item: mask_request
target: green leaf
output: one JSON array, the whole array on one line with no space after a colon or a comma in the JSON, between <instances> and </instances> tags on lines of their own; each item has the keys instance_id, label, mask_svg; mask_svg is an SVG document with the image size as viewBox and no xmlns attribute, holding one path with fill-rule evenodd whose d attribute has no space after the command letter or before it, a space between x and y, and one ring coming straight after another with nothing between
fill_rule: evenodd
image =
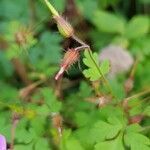
<instances>
[{"instance_id":1,"label":"green leaf","mask_svg":"<svg viewBox=\"0 0 150 150\"><path fill-rule=\"evenodd\" d=\"M91 86L86 83L86 82L82 82L81 81L80 86L79 92L80 91L79 95L84 98L89 97L90 96L92 92L92 88L90 87Z\"/></svg>"},{"instance_id":2,"label":"green leaf","mask_svg":"<svg viewBox=\"0 0 150 150\"><path fill-rule=\"evenodd\" d=\"M93 17L93 22L95 26L96 26L98 30L109 33L117 33L121 34L124 33L125 27L124 20L116 15L105 11L97 11Z\"/></svg>"},{"instance_id":3,"label":"green leaf","mask_svg":"<svg viewBox=\"0 0 150 150\"><path fill-rule=\"evenodd\" d=\"M103 73L103 75L104 75L108 73L110 68L109 65L109 61L106 61L108 60L102 62L101 65L99 65L98 56L96 53L93 53L89 51L89 52L86 50L85 49L84 55L83 62L88 68L89 69L85 69L83 72L83 74L84 74L86 78L90 78L91 81L95 81L101 78Z\"/></svg>"},{"instance_id":4,"label":"green leaf","mask_svg":"<svg viewBox=\"0 0 150 150\"><path fill-rule=\"evenodd\" d=\"M11 116L7 116L8 114L5 115L4 111L2 114L1 112L0 121L0 133L6 137L8 143L9 142L11 141L11 137L10 133L11 129L11 123L9 117Z\"/></svg>"},{"instance_id":5,"label":"green leaf","mask_svg":"<svg viewBox=\"0 0 150 150\"><path fill-rule=\"evenodd\" d=\"M124 97L125 99L125 92L124 87L122 82L121 82L116 78L113 79L109 81L109 82L112 88L112 90L113 94L117 97L116 98L114 101L118 102L122 100Z\"/></svg>"},{"instance_id":6,"label":"green leaf","mask_svg":"<svg viewBox=\"0 0 150 150\"><path fill-rule=\"evenodd\" d=\"M62 37L61 39L60 35L46 31L46 32L43 33L40 38L38 44L29 51L30 55L29 55L31 63L36 70L37 72L41 72L47 75L52 75L58 70L58 63L60 62L61 56L61 49L60 42L62 41ZM57 66L55 66L56 64Z\"/></svg>"},{"instance_id":7,"label":"green leaf","mask_svg":"<svg viewBox=\"0 0 150 150\"><path fill-rule=\"evenodd\" d=\"M66 141L66 147L67 149L65 150L85 150L83 148L77 139L73 138L69 139Z\"/></svg>"},{"instance_id":8,"label":"green leaf","mask_svg":"<svg viewBox=\"0 0 150 150\"><path fill-rule=\"evenodd\" d=\"M149 116L150 116L150 106L147 106L144 110L143 114Z\"/></svg>"},{"instance_id":9,"label":"green leaf","mask_svg":"<svg viewBox=\"0 0 150 150\"><path fill-rule=\"evenodd\" d=\"M18 93L17 89L8 84L4 83L5 82L0 82L0 100L6 102L7 100L7 104L9 102L13 102L11 101L16 102L17 99L18 101ZM9 90L9 95L8 93Z\"/></svg>"},{"instance_id":10,"label":"green leaf","mask_svg":"<svg viewBox=\"0 0 150 150\"><path fill-rule=\"evenodd\" d=\"M129 110L130 116L134 116L142 113L143 110L142 103L141 99L138 99L134 98L136 99L131 99L129 102L129 107L132 109Z\"/></svg>"},{"instance_id":11,"label":"green leaf","mask_svg":"<svg viewBox=\"0 0 150 150\"><path fill-rule=\"evenodd\" d=\"M97 1L85 0L76 0L77 6L78 6L80 11L84 16L86 19L91 20L92 20L94 13L94 11L98 9L98 2Z\"/></svg>"},{"instance_id":12,"label":"green leaf","mask_svg":"<svg viewBox=\"0 0 150 150\"><path fill-rule=\"evenodd\" d=\"M148 33L150 25L149 18L146 16L144 16L140 15L142 16L136 16L132 18L128 24L126 29L125 34L127 37L127 38L132 39L140 37L146 34L147 33Z\"/></svg>"},{"instance_id":13,"label":"green leaf","mask_svg":"<svg viewBox=\"0 0 150 150\"><path fill-rule=\"evenodd\" d=\"M12 75L13 71L13 67L11 63L7 58L8 57L6 57L4 52L0 51L0 69L1 67L0 72L0 79L4 78L5 77L10 77Z\"/></svg>"},{"instance_id":14,"label":"green leaf","mask_svg":"<svg viewBox=\"0 0 150 150\"><path fill-rule=\"evenodd\" d=\"M124 112L120 107L116 107L109 105L108 105L104 107L99 110L100 116L106 120L110 117L114 118L115 117L119 119L119 121L123 122L121 123L125 125L126 125L126 119L124 117Z\"/></svg>"},{"instance_id":15,"label":"green leaf","mask_svg":"<svg viewBox=\"0 0 150 150\"><path fill-rule=\"evenodd\" d=\"M95 145L95 149L93 150L125 150L124 145L123 147L122 135L119 135L116 139L108 141L102 142L100 142Z\"/></svg>"},{"instance_id":16,"label":"green leaf","mask_svg":"<svg viewBox=\"0 0 150 150\"><path fill-rule=\"evenodd\" d=\"M28 16L29 18L28 14L29 16L27 9L28 11L28 1L23 1L13 0L15 1L7 0L1 0L0 3L1 8L0 6L0 8L1 12L0 10L0 15L1 17L9 20L13 20L16 19L22 21L27 22L29 21L28 18L29 20ZM24 6L24 9L22 9L22 6Z\"/></svg>"},{"instance_id":17,"label":"green leaf","mask_svg":"<svg viewBox=\"0 0 150 150\"><path fill-rule=\"evenodd\" d=\"M35 144L34 149L35 150L43 150L41 149L46 150L51 150L50 146L49 148L49 144L47 140L48 139L42 138L38 138Z\"/></svg>"},{"instance_id":18,"label":"green leaf","mask_svg":"<svg viewBox=\"0 0 150 150\"><path fill-rule=\"evenodd\" d=\"M143 129L142 128L139 124L132 124L128 126L127 125L126 131L129 132L139 132Z\"/></svg>"},{"instance_id":19,"label":"green leaf","mask_svg":"<svg viewBox=\"0 0 150 150\"><path fill-rule=\"evenodd\" d=\"M108 118L108 122L103 121L99 121L96 123L95 124L92 129L91 128L90 134L92 134L94 139L96 142L105 140L106 139L111 139L115 137L120 131L122 129L122 125L120 121L115 117L111 118Z\"/></svg>"},{"instance_id":20,"label":"green leaf","mask_svg":"<svg viewBox=\"0 0 150 150\"><path fill-rule=\"evenodd\" d=\"M137 143L139 144L137 144L131 145L131 150L150 150L150 147L142 144Z\"/></svg>"},{"instance_id":21,"label":"green leaf","mask_svg":"<svg viewBox=\"0 0 150 150\"><path fill-rule=\"evenodd\" d=\"M60 41L61 43L62 39L60 35L58 34L56 34L52 32L51 33L47 31L48 32L45 32L41 35L40 40L40 49L42 56L43 54L44 59L49 60L50 63L58 63L59 59L60 61L61 56L60 51L61 53Z\"/></svg>"},{"instance_id":22,"label":"green leaf","mask_svg":"<svg viewBox=\"0 0 150 150\"><path fill-rule=\"evenodd\" d=\"M44 97L45 102L50 109L51 112L59 112L61 108L62 104L61 102L57 100L56 96L54 94L53 90L48 88L42 88L41 92Z\"/></svg>"},{"instance_id":23,"label":"green leaf","mask_svg":"<svg viewBox=\"0 0 150 150\"><path fill-rule=\"evenodd\" d=\"M150 1L148 0L139 0L141 3L149 5L147 4L150 4Z\"/></svg>"},{"instance_id":24,"label":"green leaf","mask_svg":"<svg viewBox=\"0 0 150 150\"><path fill-rule=\"evenodd\" d=\"M36 110L37 111L39 115L46 116L48 116L50 113L50 111L47 105L43 104L45 105L39 106L37 107Z\"/></svg>"},{"instance_id":25,"label":"green leaf","mask_svg":"<svg viewBox=\"0 0 150 150\"><path fill-rule=\"evenodd\" d=\"M25 129L23 128L19 128L21 129L16 129L16 134L15 135L16 139L19 143L23 143L27 144L31 142L33 139L33 137L31 133Z\"/></svg>"},{"instance_id":26,"label":"green leaf","mask_svg":"<svg viewBox=\"0 0 150 150\"><path fill-rule=\"evenodd\" d=\"M26 129L28 121L26 120L28 119L23 118L18 122L17 127L15 133L15 139L17 142L27 144L31 142L33 138L30 132Z\"/></svg>"},{"instance_id":27,"label":"green leaf","mask_svg":"<svg viewBox=\"0 0 150 150\"><path fill-rule=\"evenodd\" d=\"M131 150L135 150L135 147L137 147L137 145L141 145L141 147L146 147L148 150L148 145L150 145L150 139L147 137L139 133L133 132L127 132L124 137L125 144L130 147L131 147Z\"/></svg>"},{"instance_id":28,"label":"green leaf","mask_svg":"<svg viewBox=\"0 0 150 150\"><path fill-rule=\"evenodd\" d=\"M33 118L31 121L31 126L34 130L38 136L42 136L45 130L45 128L44 128L46 123L45 120L46 118L42 116L41 118L41 116L39 117L40 116ZM38 124L37 122L40 120L40 121Z\"/></svg>"},{"instance_id":29,"label":"green leaf","mask_svg":"<svg viewBox=\"0 0 150 150\"><path fill-rule=\"evenodd\" d=\"M11 44L11 46L7 49L6 54L7 58L10 60L14 58L19 58L17 57L21 56L21 52L22 52L20 47L16 44Z\"/></svg>"},{"instance_id":30,"label":"green leaf","mask_svg":"<svg viewBox=\"0 0 150 150\"><path fill-rule=\"evenodd\" d=\"M66 130L63 132L63 136L61 141L60 150L84 150L82 146L78 140L74 137L72 136L70 130Z\"/></svg>"},{"instance_id":31,"label":"green leaf","mask_svg":"<svg viewBox=\"0 0 150 150\"><path fill-rule=\"evenodd\" d=\"M75 122L76 122L78 126L83 126L87 124L89 120L89 114L88 114L84 112L77 112L75 115Z\"/></svg>"},{"instance_id":32,"label":"green leaf","mask_svg":"<svg viewBox=\"0 0 150 150\"><path fill-rule=\"evenodd\" d=\"M89 135L90 127L88 125L87 126L80 128L75 131L74 136L80 141L83 146L85 150L88 149L93 149L93 145L95 142L94 140L93 142L93 137L92 136L94 135L90 134Z\"/></svg>"},{"instance_id":33,"label":"green leaf","mask_svg":"<svg viewBox=\"0 0 150 150\"><path fill-rule=\"evenodd\" d=\"M118 45L122 47L123 48L127 48L129 45L129 41L126 37L120 36L115 36L111 43L111 44L116 45Z\"/></svg>"},{"instance_id":34,"label":"green leaf","mask_svg":"<svg viewBox=\"0 0 150 150\"><path fill-rule=\"evenodd\" d=\"M33 148L33 143L31 143L27 145L21 144L17 144L14 146L14 150L32 150Z\"/></svg>"}]
</instances>

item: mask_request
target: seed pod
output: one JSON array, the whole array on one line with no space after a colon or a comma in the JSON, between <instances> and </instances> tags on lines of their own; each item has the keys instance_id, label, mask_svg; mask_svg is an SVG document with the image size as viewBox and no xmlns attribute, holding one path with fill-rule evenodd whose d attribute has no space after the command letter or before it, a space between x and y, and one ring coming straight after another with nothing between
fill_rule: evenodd
<instances>
[{"instance_id":1,"label":"seed pod","mask_svg":"<svg viewBox=\"0 0 150 150\"><path fill-rule=\"evenodd\" d=\"M54 16L54 18L56 21L59 32L65 37L67 38L72 36L74 34L74 30L72 26L62 17L60 16Z\"/></svg>"},{"instance_id":2,"label":"seed pod","mask_svg":"<svg viewBox=\"0 0 150 150\"><path fill-rule=\"evenodd\" d=\"M55 77L55 80L58 80L63 73L68 70L68 68L78 60L79 56L79 51L76 50L72 48L73 49L69 49L65 54L63 60L61 64L61 67L59 71Z\"/></svg>"},{"instance_id":3,"label":"seed pod","mask_svg":"<svg viewBox=\"0 0 150 150\"><path fill-rule=\"evenodd\" d=\"M73 35L74 31L72 26L61 16L59 14L57 11L48 0L45 0L45 2L47 6L53 15L53 16L56 21L58 28L59 32L65 37L68 38L66 37L71 37Z\"/></svg>"}]
</instances>

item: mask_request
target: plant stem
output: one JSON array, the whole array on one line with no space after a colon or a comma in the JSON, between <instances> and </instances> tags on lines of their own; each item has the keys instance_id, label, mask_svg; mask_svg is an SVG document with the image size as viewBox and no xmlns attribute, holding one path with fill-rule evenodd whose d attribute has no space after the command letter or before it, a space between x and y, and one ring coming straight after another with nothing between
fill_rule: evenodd
<instances>
[{"instance_id":1,"label":"plant stem","mask_svg":"<svg viewBox=\"0 0 150 150\"><path fill-rule=\"evenodd\" d=\"M73 35L72 38L73 39L79 43L79 44L83 45L87 45L88 47L90 46L85 43L75 35Z\"/></svg>"},{"instance_id":2,"label":"plant stem","mask_svg":"<svg viewBox=\"0 0 150 150\"><path fill-rule=\"evenodd\" d=\"M59 14L56 10L51 4L48 0L44 0L47 6L51 12L54 16L59 16Z\"/></svg>"},{"instance_id":3,"label":"plant stem","mask_svg":"<svg viewBox=\"0 0 150 150\"><path fill-rule=\"evenodd\" d=\"M32 26L35 22L37 17L36 18L36 13L35 0L30 0L29 3L30 10L31 24Z\"/></svg>"},{"instance_id":4,"label":"plant stem","mask_svg":"<svg viewBox=\"0 0 150 150\"><path fill-rule=\"evenodd\" d=\"M14 148L15 132L19 119L18 120L18 116L15 112L12 117L12 121L11 134L11 139L10 150L13 150Z\"/></svg>"},{"instance_id":5,"label":"plant stem","mask_svg":"<svg viewBox=\"0 0 150 150\"><path fill-rule=\"evenodd\" d=\"M25 85L28 85L32 83L32 82L28 77L27 71L25 65L20 61L21 60L17 58L13 58L12 61L14 67L16 71L16 72Z\"/></svg>"},{"instance_id":6,"label":"plant stem","mask_svg":"<svg viewBox=\"0 0 150 150\"><path fill-rule=\"evenodd\" d=\"M135 72L137 68L138 62L139 61L137 57L134 63L130 74L130 78L132 78L133 80Z\"/></svg>"},{"instance_id":7,"label":"plant stem","mask_svg":"<svg viewBox=\"0 0 150 150\"><path fill-rule=\"evenodd\" d=\"M143 132L147 130L149 131L150 130L150 126L146 126L144 127L139 131L142 132Z\"/></svg>"},{"instance_id":8,"label":"plant stem","mask_svg":"<svg viewBox=\"0 0 150 150\"><path fill-rule=\"evenodd\" d=\"M137 98L146 94L149 94L150 93L150 89L147 90L139 93L138 93L127 98L126 97L124 101L129 101L130 99Z\"/></svg>"},{"instance_id":9,"label":"plant stem","mask_svg":"<svg viewBox=\"0 0 150 150\"><path fill-rule=\"evenodd\" d=\"M97 64L92 56L90 46L85 43L80 39L76 36L74 35L71 37L80 44L83 46L79 47L80 48L86 48L88 51L89 55L91 58L91 59L95 65L100 75L103 79L103 80L105 83L105 84L108 88L111 94L113 95L113 93L111 87L109 83L103 74L100 68Z\"/></svg>"},{"instance_id":10,"label":"plant stem","mask_svg":"<svg viewBox=\"0 0 150 150\"><path fill-rule=\"evenodd\" d=\"M105 83L105 84L108 88L111 94L113 95L113 93L111 87L109 83L103 74L100 68L97 64L92 56L91 51L92 50L88 49L89 54L91 58L97 69L102 78Z\"/></svg>"},{"instance_id":11,"label":"plant stem","mask_svg":"<svg viewBox=\"0 0 150 150\"><path fill-rule=\"evenodd\" d=\"M78 51L89 48L89 46L85 45L81 46L78 47L74 49L77 51Z\"/></svg>"}]
</instances>

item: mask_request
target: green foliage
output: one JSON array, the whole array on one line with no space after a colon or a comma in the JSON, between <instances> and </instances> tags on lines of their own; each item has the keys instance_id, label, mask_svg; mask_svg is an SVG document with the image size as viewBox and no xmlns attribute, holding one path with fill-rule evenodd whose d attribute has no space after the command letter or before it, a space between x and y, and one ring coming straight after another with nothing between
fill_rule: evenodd
<instances>
[{"instance_id":1,"label":"green foliage","mask_svg":"<svg viewBox=\"0 0 150 150\"><path fill-rule=\"evenodd\" d=\"M132 125L132 130L130 126L127 128L127 132L124 137L125 144L131 148L132 150L136 150L138 148L143 148L141 149L148 150L149 148L150 142L149 138L148 138L145 136L137 132L139 131L136 129L141 127L137 127L135 124L133 127Z\"/></svg>"},{"instance_id":2,"label":"green foliage","mask_svg":"<svg viewBox=\"0 0 150 150\"><path fill-rule=\"evenodd\" d=\"M89 68L87 70L86 68L83 72L83 75L84 73L85 77L90 78L91 81L94 81L99 79L103 77L102 76L108 73L109 71L109 61L103 61L100 66L98 60L98 55L95 53L92 54L91 52L85 51L84 54L85 59L84 57L83 60L84 64Z\"/></svg>"},{"instance_id":3,"label":"green foliage","mask_svg":"<svg viewBox=\"0 0 150 150\"><path fill-rule=\"evenodd\" d=\"M59 112L61 108L61 102L59 102L55 96L54 97L53 91L48 88L43 88L41 92L45 100L46 105L48 106L51 112Z\"/></svg>"},{"instance_id":4,"label":"green foliage","mask_svg":"<svg viewBox=\"0 0 150 150\"><path fill-rule=\"evenodd\" d=\"M117 149L124 150L123 142L122 141L121 136L119 136L114 140L112 140L108 142L99 142L99 143L95 145L95 150L105 149L110 150L116 150Z\"/></svg>"},{"instance_id":5,"label":"green foliage","mask_svg":"<svg viewBox=\"0 0 150 150\"><path fill-rule=\"evenodd\" d=\"M29 57L31 61L31 65L35 68L37 73L42 73L46 75L47 76L53 75L58 69L58 66L57 67L56 64L58 65L59 60L61 59L61 52L60 54L61 49L60 45L59 45L62 40L62 38L57 34L46 31L45 33L44 31L40 38L38 44L30 50L30 53ZM54 56L50 58L49 59L49 55ZM42 48L42 52L41 50Z\"/></svg>"},{"instance_id":6,"label":"green foliage","mask_svg":"<svg viewBox=\"0 0 150 150\"><path fill-rule=\"evenodd\" d=\"M96 135L97 133L97 136L95 136L95 140L96 142L103 141L106 139L110 139L115 138L122 128L122 126L120 122L117 118L113 117L114 118L108 118L107 122L103 121L100 121L96 122L96 123L93 128L91 132L94 136L94 134Z\"/></svg>"},{"instance_id":7,"label":"green foliage","mask_svg":"<svg viewBox=\"0 0 150 150\"><path fill-rule=\"evenodd\" d=\"M143 114L144 112L144 115L150 116L150 106L147 106L144 110Z\"/></svg>"},{"instance_id":8,"label":"green foliage","mask_svg":"<svg viewBox=\"0 0 150 150\"><path fill-rule=\"evenodd\" d=\"M62 81L55 81L54 76L59 69L62 57L64 54L63 48L68 49L79 45L72 39L63 39L56 29L57 29L53 22L51 13L45 5L44 0L19 0L0 0L0 99L0 133L6 137L9 146L12 142L13 135L12 131L14 128L14 150L98 150L150 150L150 107L149 105L150 93L141 94L142 91L148 91L150 83L150 60L150 38L149 34L150 30L150 22L148 14L149 0L141 0L135 1L136 8L132 9L130 1L116 0L76 0L72 1L58 0L48 0L60 14L65 14L65 18L75 27L75 35L79 35L80 38L88 41L91 46L92 51L85 50L82 58L81 54L79 59L81 59L80 64L82 71L75 66L69 66L72 68L76 68L73 75L69 73L64 73ZM128 70L129 71L109 79L109 73L111 69L111 65L109 61L99 61L99 54L101 49L111 44L123 47L137 60L137 66ZM132 91L127 92L124 86L125 81L130 77L132 71L134 72L132 78L134 82ZM111 88L109 94L107 91L108 85ZM13 62L16 60L19 61L19 65ZM56 115L60 115L61 119Z\"/></svg>"},{"instance_id":9,"label":"green foliage","mask_svg":"<svg viewBox=\"0 0 150 150\"><path fill-rule=\"evenodd\" d=\"M28 19L29 12L28 9L28 1L22 1L24 2L19 1L19 2L16 0L13 1L9 0L1 0L0 4L1 8L1 11L0 16L5 19L11 20L18 19L25 21L29 20ZM22 6L24 6L24 9L22 9Z\"/></svg>"},{"instance_id":10,"label":"green foliage","mask_svg":"<svg viewBox=\"0 0 150 150\"><path fill-rule=\"evenodd\" d=\"M10 61L7 59L6 54L1 51L0 52L0 69L1 67L0 74L0 79L1 79L9 77L13 74L13 67Z\"/></svg>"},{"instance_id":11,"label":"green foliage","mask_svg":"<svg viewBox=\"0 0 150 150\"><path fill-rule=\"evenodd\" d=\"M70 149L74 150L79 149L80 150L84 150L80 143L79 142L76 138L71 136L71 131L70 130L66 130L66 132L65 130L62 138L62 141L60 145L60 149L63 150L70 150Z\"/></svg>"},{"instance_id":12,"label":"green foliage","mask_svg":"<svg viewBox=\"0 0 150 150\"><path fill-rule=\"evenodd\" d=\"M5 82L0 82L0 90L1 92L0 97L1 101L6 102L4 101L11 102L13 100L15 103L18 98L18 93L17 89L8 84L4 83ZM9 90L9 95L8 93Z\"/></svg>"},{"instance_id":13,"label":"green foliage","mask_svg":"<svg viewBox=\"0 0 150 150\"><path fill-rule=\"evenodd\" d=\"M80 11L84 14L85 18L89 19L89 20L93 17L94 11L92 11L98 9L98 1L84 0L77 0L76 2L79 7Z\"/></svg>"},{"instance_id":14,"label":"green foliage","mask_svg":"<svg viewBox=\"0 0 150 150\"><path fill-rule=\"evenodd\" d=\"M146 16L144 16L140 15L142 16L137 16L131 19L127 25L125 33L127 37L127 38L132 39L133 39L143 36L147 33L148 33L150 25L150 22L148 17Z\"/></svg>"},{"instance_id":15,"label":"green foliage","mask_svg":"<svg viewBox=\"0 0 150 150\"><path fill-rule=\"evenodd\" d=\"M124 20L117 16L113 14L103 11L99 11L95 13L93 18L93 22L94 24L99 30L108 33L106 32L111 33L117 33L122 34L124 32L125 26ZM98 18L100 19L97 19Z\"/></svg>"}]
</instances>

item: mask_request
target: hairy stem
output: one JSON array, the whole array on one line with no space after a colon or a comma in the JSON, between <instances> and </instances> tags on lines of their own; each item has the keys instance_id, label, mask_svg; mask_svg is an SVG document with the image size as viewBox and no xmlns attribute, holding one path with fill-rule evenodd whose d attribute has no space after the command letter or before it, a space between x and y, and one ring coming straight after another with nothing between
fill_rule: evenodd
<instances>
[{"instance_id":1,"label":"hairy stem","mask_svg":"<svg viewBox=\"0 0 150 150\"><path fill-rule=\"evenodd\" d=\"M74 49L77 51L84 50L90 47L87 45L82 45L84 46L80 46Z\"/></svg>"},{"instance_id":2,"label":"hairy stem","mask_svg":"<svg viewBox=\"0 0 150 150\"><path fill-rule=\"evenodd\" d=\"M111 87L109 83L103 74L100 68L97 64L92 56L90 46L85 43L80 39L76 36L74 35L71 37L80 44L82 45L82 46L78 48L82 48L83 50L83 48L88 50L88 52L90 56L98 71L100 75L105 83L105 84L108 88L111 94L113 95L113 93Z\"/></svg>"}]
</instances>

